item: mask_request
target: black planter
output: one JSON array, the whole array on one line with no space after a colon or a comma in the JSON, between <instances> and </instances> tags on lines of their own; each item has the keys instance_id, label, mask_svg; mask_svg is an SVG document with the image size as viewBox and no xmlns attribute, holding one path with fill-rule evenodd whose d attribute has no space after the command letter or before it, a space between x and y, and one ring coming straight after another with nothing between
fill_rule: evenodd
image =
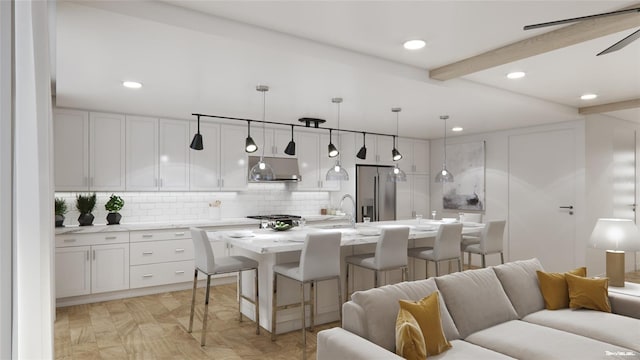
<instances>
[{"instance_id":1,"label":"black planter","mask_svg":"<svg viewBox=\"0 0 640 360\"><path fill-rule=\"evenodd\" d=\"M79 218L78 216L78 221L80 226L92 226L93 224L94 216L90 213L88 214L80 214Z\"/></svg>"},{"instance_id":2,"label":"black planter","mask_svg":"<svg viewBox=\"0 0 640 360\"><path fill-rule=\"evenodd\" d=\"M109 213L106 218L108 223L106 224L109 225L114 225L119 224L122 217L118 212L114 212L116 213Z\"/></svg>"},{"instance_id":3,"label":"black planter","mask_svg":"<svg viewBox=\"0 0 640 360\"><path fill-rule=\"evenodd\" d=\"M65 218L64 215L55 215L55 227L64 227L63 223L64 223Z\"/></svg>"}]
</instances>

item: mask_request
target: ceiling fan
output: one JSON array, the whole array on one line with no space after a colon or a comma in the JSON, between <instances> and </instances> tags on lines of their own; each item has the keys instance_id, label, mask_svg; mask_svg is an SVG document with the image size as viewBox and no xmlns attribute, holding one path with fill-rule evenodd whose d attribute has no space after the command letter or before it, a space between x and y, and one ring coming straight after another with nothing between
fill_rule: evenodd
<instances>
[{"instance_id":1,"label":"ceiling fan","mask_svg":"<svg viewBox=\"0 0 640 360\"><path fill-rule=\"evenodd\" d=\"M564 24L578 22L585 20L631 13L640 13L640 6L635 8L633 8L615 11L597 14L585 16L554 21L530 25L524 26L523 30L528 30ZM639 38L640 38L640 28L626 37L604 50L597 54L597 56L604 55L621 49L628 45Z\"/></svg>"}]
</instances>

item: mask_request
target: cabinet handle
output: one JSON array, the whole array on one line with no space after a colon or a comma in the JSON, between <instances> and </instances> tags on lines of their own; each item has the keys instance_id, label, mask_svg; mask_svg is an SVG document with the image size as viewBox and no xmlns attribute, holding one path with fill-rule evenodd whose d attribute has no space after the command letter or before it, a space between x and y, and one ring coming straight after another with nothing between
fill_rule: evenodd
<instances>
[{"instance_id":1,"label":"cabinet handle","mask_svg":"<svg viewBox=\"0 0 640 360\"><path fill-rule=\"evenodd\" d=\"M177 248L179 249L175 249L175 251L176 253L183 252L186 250L182 248Z\"/></svg>"},{"instance_id":2,"label":"cabinet handle","mask_svg":"<svg viewBox=\"0 0 640 360\"><path fill-rule=\"evenodd\" d=\"M151 238L154 236L151 234L144 234L143 233L142 238Z\"/></svg>"},{"instance_id":3,"label":"cabinet handle","mask_svg":"<svg viewBox=\"0 0 640 360\"><path fill-rule=\"evenodd\" d=\"M184 274L185 272L186 271L178 270L180 271L175 271L175 274Z\"/></svg>"},{"instance_id":4,"label":"cabinet handle","mask_svg":"<svg viewBox=\"0 0 640 360\"><path fill-rule=\"evenodd\" d=\"M117 238L116 236L107 236L106 235L105 240L113 240Z\"/></svg>"},{"instance_id":5,"label":"cabinet handle","mask_svg":"<svg viewBox=\"0 0 640 360\"><path fill-rule=\"evenodd\" d=\"M145 255L152 255L153 253L153 251L146 251L141 254Z\"/></svg>"},{"instance_id":6,"label":"cabinet handle","mask_svg":"<svg viewBox=\"0 0 640 360\"><path fill-rule=\"evenodd\" d=\"M144 273L143 278L146 278L153 277L153 274L145 274Z\"/></svg>"},{"instance_id":7,"label":"cabinet handle","mask_svg":"<svg viewBox=\"0 0 640 360\"><path fill-rule=\"evenodd\" d=\"M96 252L97 251L93 250L93 260L97 259L96 258Z\"/></svg>"},{"instance_id":8,"label":"cabinet handle","mask_svg":"<svg viewBox=\"0 0 640 360\"><path fill-rule=\"evenodd\" d=\"M65 244L67 242L74 242L77 240L75 239L64 239Z\"/></svg>"},{"instance_id":9,"label":"cabinet handle","mask_svg":"<svg viewBox=\"0 0 640 360\"><path fill-rule=\"evenodd\" d=\"M176 236L183 236L186 234L183 232L177 232L173 235Z\"/></svg>"}]
</instances>

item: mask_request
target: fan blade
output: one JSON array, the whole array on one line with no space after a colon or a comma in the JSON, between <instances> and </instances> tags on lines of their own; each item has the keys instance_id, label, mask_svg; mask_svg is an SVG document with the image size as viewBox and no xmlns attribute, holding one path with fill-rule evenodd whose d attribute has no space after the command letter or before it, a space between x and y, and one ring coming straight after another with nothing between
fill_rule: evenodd
<instances>
[{"instance_id":1,"label":"fan blade","mask_svg":"<svg viewBox=\"0 0 640 360\"><path fill-rule=\"evenodd\" d=\"M601 52L597 54L597 56L604 55L613 52L617 51L623 48L639 38L640 38L640 29L639 29L634 32L623 39L614 44Z\"/></svg>"},{"instance_id":2,"label":"fan blade","mask_svg":"<svg viewBox=\"0 0 640 360\"><path fill-rule=\"evenodd\" d=\"M599 14L585 16L554 21L536 24L524 26L523 29L528 30L540 28L545 27L558 25L570 23L577 22L589 19L611 16L623 14L625 13L640 12L640 7L636 7L638 8L634 8L603 13Z\"/></svg>"}]
</instances>

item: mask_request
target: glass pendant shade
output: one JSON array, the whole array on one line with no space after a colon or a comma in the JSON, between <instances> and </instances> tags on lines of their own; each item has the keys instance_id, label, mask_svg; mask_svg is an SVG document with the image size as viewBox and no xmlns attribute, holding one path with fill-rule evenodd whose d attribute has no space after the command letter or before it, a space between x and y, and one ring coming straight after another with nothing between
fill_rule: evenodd
<instances>
[{"instance_id":1,"label":"glass pendant shade","mask_svg":"<svg viewBox=\"0 0 640 360\"><path fill-rule=\"evenodd\" d=\"M407 178L406 173L402 170L396 165L395 167L391 169L387 175L387 181L392 182L406 182Z\"/></svg>"},{"instance_id":2,"label":"glass pendant shade","mask_svg":"<svg viewBox=\"0 0 640 360\"><path fill-rule=\"evenodd\" d=\"M446 168L446 164L443 164L443 168L442 169L436 176L435 180L439 183L444 183L453 182L454 178L452 174Z\"/></svg>"},{"instance_id":3,"label":"glass pendant shade","mask_svg":"<svg viewBox=\"0 0 640 360\"><path fill-rule=\"evenodd\" d=\"M196 150L203 150L203 139L201 134L200 133L196 133L190 145L190 148Z\"/></svg>"},{"instance_id":4,"label":"glass pendant shade","mask_svg":"<svg viewBox=\"0 0 640 360\"><path fill-rule=\"evenodd\" d=\"M337 160L335 166L329 169L326 175L326 180L330 180L345 181L349 180L349 178L348 174L344 168L341 165L339 160Z\"/></svg>"},{"instance_id":5,"label":"glass pendant shade","mask_svg":"<svg viewBox=\"0 0 640 360\"><path fill-rule=\"evenodd\" d=\"M275 177L275 175L272 167L264 161L262 157L261 157L259 162L253 166L249 174L249 179L253 181L264 181L273 180Z\"/></svg>"}]
</instances>

